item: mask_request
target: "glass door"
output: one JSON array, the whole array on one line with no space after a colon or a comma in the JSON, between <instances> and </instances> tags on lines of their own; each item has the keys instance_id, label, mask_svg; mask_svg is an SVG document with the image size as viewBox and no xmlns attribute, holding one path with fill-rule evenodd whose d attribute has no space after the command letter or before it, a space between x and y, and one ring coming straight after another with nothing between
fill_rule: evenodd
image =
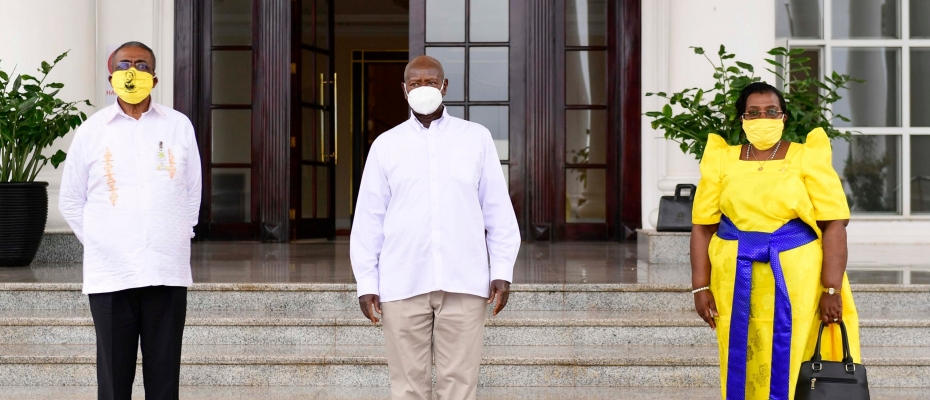
<instances>
[{"instance_id":1,"label":"glass door","mask_svg":"<svg viewBox=\"0 0 930 400\"><path fill-rule=\"evenodd\" d=\"M293 21L299 21L299 28L295 30L295 52L292 73L299 88L294 91L293 110L292 163L292 200L291 217L294 222L291 234L292 239L335 238L335 214L334 197L336 156L335 95L338 82L334 62L334 0L298 0Z\"/></svg>"},{"instance_id":2,"label":"glass door","mask_svg":"<svg viewBox=\"0 0 930 400\"><path fill-rule=\"evenodd\" d=\"M252 90L253 78L253 25L254 5L252 0L214 0L204 3L209 22L204 32L207 40L204 74L208 77L207 118L208 146L202 150L206 166L204 187L208 189L209 231L209 239L253 240L257 238L258 204L258 183L256 178L259 174L256 152L257 135L253 134Z\"/></svg>"}]
</instances>

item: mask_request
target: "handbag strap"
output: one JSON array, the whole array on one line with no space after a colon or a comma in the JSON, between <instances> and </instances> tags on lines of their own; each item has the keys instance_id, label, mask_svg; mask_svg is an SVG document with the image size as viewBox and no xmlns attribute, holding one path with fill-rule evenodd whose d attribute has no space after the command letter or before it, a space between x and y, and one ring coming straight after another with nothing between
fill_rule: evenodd
<instances>
[{"instance_id":1,"label":"handbag strap","mask_svg":"<svg viewBox=\"0 0 930 400\"><path fill-rule=\"evenodd\" d=\"M689 200L693 201L695 196L696 186L692 184L677 184L675 191L675 199L678 200L682 197L680 192L684 189L689 189Z\"/></svg>"},{"instance_id":2,"label":"handbag strap","mask_svg":"<svg viewBox=\"0 0 930 400\"><path fill-rule=\"evenodd\" d=\"M847 331L844 323L842 321L838 323L841 329L843 349L843 357L842 362L847 365L853 364L854 362L851 354ZM822 322L821 323L814 352L814 353L810 361L818 363L822 362L821 349L823 331L826 325Z\"/></svg>"}]
</instances>

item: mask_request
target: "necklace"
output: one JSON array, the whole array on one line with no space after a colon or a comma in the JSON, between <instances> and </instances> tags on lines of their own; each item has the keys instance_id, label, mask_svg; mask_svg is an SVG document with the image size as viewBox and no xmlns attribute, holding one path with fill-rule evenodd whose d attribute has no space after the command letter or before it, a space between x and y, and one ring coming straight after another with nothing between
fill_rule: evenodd
<instances>
[{"instance_id":1,"label":"necklace","mask_svg":"<svg viewBox=\"0 0 930 400\"><path fill-rule=\"evenodd\" d=\"M779 141L776 146L774 151L772 152L771 156L768 160L760 161L755 155L753 150L752 152L753 146L750 142L749 146L748 144L746 158L748 161L751 152L753 159L758 162L760 166L759 165L758 171L763 171L764 165L767 161L773 160L779 149L781 141Z\"/></svg>"}]
</instances>

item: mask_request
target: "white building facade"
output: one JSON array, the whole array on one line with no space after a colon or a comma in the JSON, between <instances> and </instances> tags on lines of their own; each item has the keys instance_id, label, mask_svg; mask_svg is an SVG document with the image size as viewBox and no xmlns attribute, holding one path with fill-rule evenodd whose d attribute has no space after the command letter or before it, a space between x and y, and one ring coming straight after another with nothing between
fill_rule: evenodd
<instances>
[{"instance_id":1,"label":"white building facade","mask_svg":"<svg viewBox=\"0 0 930 400\"><path fill-rule=\"evenodd\" d=\"M483 123L493 130L525 240L621 240L631 238L633 229L655 227L659 197L672 194L677 183L698 183L698 162L650 128L650 119L640 114L662 108L662 100L644 93L713 86L711 66L690 47L718 48L722 44L740 60L763 68L768 49L778 46L809 49L821 74L836 71L867 80L853 85L834 109L853 121L840 127L862 133L849 142L834 142L834 165L845 184L854 213L848 229L850 243L930 243L930 27L930 3L919 0L557 0L550 2L511 0L315 0L136 0L0 0L9 21L0 27L0 68L25 71L70 50L51 78L66 85L61 94L67 100L88 99L99 108L111 101L105 61L114 47L131 40L147 43L156 52L158 85L153 100L188 113L197 128L205 164L205 199L198 235L211 240L238 239L280 241L344 234L351 224L354 193L368 147L386 118L375 115L400 101L399 76L381 89L379 74L396 74L396 67L414 55L430 54L444 61L455 94L445 100L454 114ZM50 182L49 232L68 230L56 207L61 171L47 167L38 179ZM855 164L874 167L870 176L853 174ZM217 97L245 93L245 100L222 103ZM68 149L70 135L47 152ZM246 146L245 160L237 160L235 148ZM240 82L221 81L217 76L241 76ZM281 98L272 97L271 89L284 92ZM774 76L763 72L763 80L774 82ZM224 119L235 112L244 119ZM852 189L868 186L872 192Z\"/></svg>"}]
</instances>

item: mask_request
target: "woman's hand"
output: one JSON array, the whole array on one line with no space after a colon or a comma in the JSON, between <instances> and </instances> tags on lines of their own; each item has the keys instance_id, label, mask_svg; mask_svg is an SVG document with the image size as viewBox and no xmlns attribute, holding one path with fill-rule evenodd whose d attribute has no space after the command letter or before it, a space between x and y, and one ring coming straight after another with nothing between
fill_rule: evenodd
<instances>
[{"instance_id":1,"label":"woman's hand","mask_svg":"<svg viewBox=\"0 0 930 400\"><path fill-rule=\"evenodd\" d=\"M822 293L820 300L820 310L821 320L828 325L834 323L842 322L842 316L843 312L842 307L842 298L841 293L837 292L833 296L826 293Z\"/></svg>"},{"instance_id":2,"label":"woman's hand","mask_svg":"<svg viewBox=\"0 0 930 400\"><path fill-rule=\"evenodd\" d=\"M711 328L715 330L716 326L714 318L718 315L716 310L715 299L712 293L708 290L704 290L694 294L695 309L698 314Z\"/></svg>"}]
</instances>

